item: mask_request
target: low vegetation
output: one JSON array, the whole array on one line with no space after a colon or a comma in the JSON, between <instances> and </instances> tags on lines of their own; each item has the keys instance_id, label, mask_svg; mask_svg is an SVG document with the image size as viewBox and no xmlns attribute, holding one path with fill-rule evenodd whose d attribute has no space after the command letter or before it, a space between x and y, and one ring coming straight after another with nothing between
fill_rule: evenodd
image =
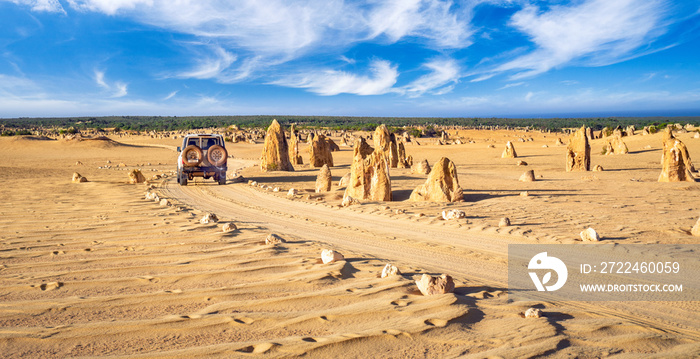
<instances>
[{"instance_id":1,"label":"low vegetation","mask_svg":"<svg viewBox=\"0 0 700 359\"><path fill-rule=\"evenodd\" d=\"M21 131L36 128L52 128L58 133L75 133L82 130L111 131L127 130L132 131L166 131L187 130L203 128L222 128L234 126L241 128L266 128L273 119L277 119L282 125L298 124L297 128L324 128L338 130L359 130L372 131L380 124L386 124L391 132L395 132L399 128L408 128L415 136L421 132L419 126L424 134L429 136L436 133L435 126L461 126L473 128L493 127L528 128L556 131L562 129L579 127L583 125L596 130L634 125L638 128L649 126L660 129L671 123L675 123L700 125L700 117L622 117L588 118L470 118L382 117L312 116L189 116L185 117L143 116L108 116L101 117L16 118L0 119L0 133L5 136L29 134Z\"/></svg>"}]
</instances>

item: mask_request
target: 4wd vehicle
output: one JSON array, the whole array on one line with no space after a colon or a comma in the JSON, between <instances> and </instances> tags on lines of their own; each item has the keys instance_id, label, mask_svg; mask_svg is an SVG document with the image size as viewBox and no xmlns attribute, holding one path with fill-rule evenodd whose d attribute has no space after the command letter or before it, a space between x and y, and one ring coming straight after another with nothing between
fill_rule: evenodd
<instances>
[{"instance_id":1,"label":"4wd vehicle","mask_svg":"<svg viewBox=\"0 0 700 359\"><path fill-rule=\"evenodd\" d=\"M179 184L184 186L195 177L202 177L205 179L213 178L221 185L225 184L226 180L227 160L228 154L225 148L224 139L221 135L215 134L194 134L185 136L181 147L176 148L179 151L177 179Z\"/></svg>"}]
</instances>

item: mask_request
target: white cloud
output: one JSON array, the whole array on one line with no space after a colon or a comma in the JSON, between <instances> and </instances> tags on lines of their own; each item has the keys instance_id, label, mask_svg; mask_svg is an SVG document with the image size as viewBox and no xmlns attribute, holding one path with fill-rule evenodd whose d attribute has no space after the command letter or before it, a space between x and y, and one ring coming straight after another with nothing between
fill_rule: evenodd
<instances>
[{"instance_id":1,"label":"white cloud","mask_svg":"<svg viewBox=\"0 0 700 359\"><path fill-rule=\"evenodd\" d=\"M108 89L111 87L105 82L104 77L104 71L95 70L95 80L98 86L102 87L106 89Z\"/></svg>"},{"instance_id":2,"label":"white cloud","mask_svg":"<svg viewBox=\"0 0 700 359\"><path fill-rule=\"evenodd\" d=\"M118 81L112 85L108 84L105 79L105 75L104 71L94 70L94 75L95 82L98 86L103 88L108 91L112 91L114 93L110 96L116 98L126 96L128 93L127 89L128 85L122 82Z\"/></svg>"},{"instance_id":3,"label":"white cloud","mask_svg":"<svg viewBox=\"0 0 700 359\"><path fill-rule=\"evenodd\" d=\"M163 98L163 101L166 101L172 98L177 95L178 91L176 91L178 90L174 91L169 94Z\"/></svg>"},{"instance_id":4,"label":"white cloud","mask_svg":"<svg viewBox=\"0 0 700 359\"><path fill-rule=\"evenodd\" d=\"M215 46L213 50L214 54L212 56L198 60L199 64L195 69L178 74L177 77L184 78L209 79L217 77L231 65L236 61L237 57L219 46Z\"/></svg>"},{"instance_id":5,"label":"white cloud","mask_svg":"<svg viewBox=\"0 0 700 359\"><path fill-rule=\"evenodd\" d=\"M115 92L112 96L112 97L117 98L125 96L128 94L127 88L127 84L120 82L116 82L114 86L116 88Z\"/></svg>"},{"instance_id":6,"label":"white cloud","mask_svg":"<svg viewBox=\"0 0 700 359\"><path fill-rule=\"evenodd\" d=\"M664 1L660 0L637 1L633 0L587 0L571 6L553 5L547 13L534 6L528 5L511 18L510 25L527 35L536 47L533 51L503 64L481 76L482 78L506 71L516 71L510 78L514 80L534 76L572 63L590 66L600 66L618 62L642 55L638 50L645 47L651 40L663 34L662 21L665 11Z\"/></svg>"},{"instance_id":7,"label":"white cloud","mask_svg":"<svg viewBox=\"0 0 700 359\"><path fill-rule=\"evenodd\" d=\"M8 0L11 2L18 5L30 6L32 11L45 12L53 12L66 14L64 9L58 0Z\"/></svg>"},{"instance_id":8,"label":"white cloud","mask_svg":"<svg viewBox=\"0 0 700 359\"><path fill-rule=\"evenodd\" d=\"M453 59L445 59L441 60L435 60L423 65L432 72L420 77L408 85L400 89L399 91L406 94L411 97L416 97L422 95L427 92L458 81L460 74L460 69L458 64ZM452 90L455 86L447 86L436 93L443 94Z\"/></svg>"},{"instance_id":9,"label":"white cloud","mask_svg":"<svg viewBox=\"0 0 700 359\"><path fill-rule=\"evenodd\" d=\"M525 84L525 82L518 82L516 83L510 83L503 86L502 87L497 89L497 90L501 90L509 88L521 86Z\"/></svg>"},{"instance_id":10,"label":"white cloud","mask_svg":"<svg viewBox=\"0 0 700 359\"><path fill-rule=\"evenodd\" d=\"M98 11L112 16L121 10L133 10L139 5L153 6L153 0L75 0L67 0L68 2L73 8L81 10Z\"/></svg>"},{"instance_id":11,"label":"white cloud","mask_svg":"<svg viewBox=\"0 0 700 359\"><path fill-rule=\"evenodd\" d=\"M372 41L393 43L409 38L417 39L425 46L436 49L468 47L471 43L471 5L456 5L450 0L402 0L380 1L373 0L355 1L333 0L269 0L265 1L251 0L228 1L208 0L181 0L175 1L154 0L68 0L74 9L128 17L140 22L200 38L203 43L214 43L230 54L229 58L219 55L202 62L198 67L182 72L182 77L205 78L214 78L221 82L233 82L253 76L260 70L266 74L274 72L277 66L289 61L314 54L346 49L360 42ZM241 67L225 69L233 64L231 52L235 52Z\"/></svg>"},{"instance_id":12,"label":"white cloud","mask_svg":"<svg viewBox=\"0 0 700 359\"><path fill-rule=\"evenodd\" d=\"M388 0L378 2L378 6L370 11L368 23L371 30L371 38L384 34L393 42L397 42L402 38L409 36L421 37L429 39L433 45L443 48L467 48L472 42L468 40L472 34L469 23L472 15L468 12L452 12L450 8L454 5L452 1L426 0Z\"/></svg>"},{"instance_id":13,"label":"white cloud","mask_svg":"<svg viewBox=\"0 0 700 359\"><path fill-rule=\"evenodd\" d=\"M342 71L328 70L292 76L273 82L275 84L289 87L304 88L312 92L325 96L336 95L342 93L347 93L361 95L376 95L388 93L397 81L398 73L396 66L392 66L388 61L380 60L375 60L370 67L371 76L362 76Z\"/></svg>"}]
</instances>

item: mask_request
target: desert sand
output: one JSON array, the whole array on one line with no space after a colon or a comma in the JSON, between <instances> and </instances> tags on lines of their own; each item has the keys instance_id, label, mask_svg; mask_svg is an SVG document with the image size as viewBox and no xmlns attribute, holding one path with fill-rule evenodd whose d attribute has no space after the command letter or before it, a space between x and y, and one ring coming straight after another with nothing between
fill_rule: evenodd
<instances>
[{"instance_id":1,"label":"desert sand","mask_svg":"<svg viewBox=\"0 0 700 359\"><path fill-rule=\"evenodd\" d=\"M700 214L700 182L659 183L662 133L624 137L630 153L622 155L601 155L605 140L591 140L591 168L600 164L602 172L565 172L565 146L555 143L563 134L502 130L451 130L450 137L460 137L460 145L439 145L437 139L419 139L404 146L415 163L426 158L431 166L444 156L455 162L465 201L448 203L408 202L411 192L428 177L403 168L390 169L393 201L340 206L344 191L337 183L351 168L353 149L343 145L333 156L331 191L314 193L319 168L309 167L308 143L298 144L305 165L294 165L295 172L260 171L259 162L263 141L227 143L230 175L237 168L247 181L219 186L212 180L195 179L186 187L178 186L174 175L178 140L136 136L90 141L51 140L28 137L0 137L2 193L0 224L0 358L95 357L281 357L500 358L700 357L700 302L523 302L507 300L507 245L513 243L579 243L579 232L592 226L604 240L600 243L698 243L690 233ZM454 277L455 292L423 297L414 283L424 274L438 276L444 273ZM687 145L691 157L700 162L700 141L689 132L675 135ZM323 265L319 256L324 248L342 253L345 260ZM140 168L148 183L128 185L128 172ZM443 221L442 210L464 210L466 219ZM507 141L513 142L518 158L500 158ZM385 264L394 264L402 274L380 279ZM542 318L524 318L519 314L532 307L542 310ZM202 225L201 217L214 212L220 221ZM264 244L271 232L283 240L282 244ZM534 170L534 182L518 181L527 170ZM74 171L89 181L72 183ZM224 223L235 223L235 231L221 231ZM509 217L511 226L498 227L502 217ZM157 194L159 200L145 199L146 191ZM286 196L293 187L299 195Z\"/></svg>"}]
</instances>

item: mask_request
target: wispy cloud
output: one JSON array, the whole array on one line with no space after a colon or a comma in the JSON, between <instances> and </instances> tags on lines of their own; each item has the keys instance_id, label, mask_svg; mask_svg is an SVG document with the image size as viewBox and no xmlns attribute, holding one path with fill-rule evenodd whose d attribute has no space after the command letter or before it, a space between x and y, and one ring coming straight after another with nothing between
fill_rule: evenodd
<instances>
[{"instance_id":1,"label":"wispy cloud","mask_svg":"<svg viewBox=\"0 0 700 359\"><path fill-rule=\"evenodd\" d=\"M169 94L163 98L163 101L166 101L172 98L177 95L178 91L176 91L178 90L174 91Z\"/></svg>"},{"instance_id":2,"label":"wispy cloud","mask_svg":"<svg viewBox=\"0 0 700 359\"><path fill-rule=\"evenodd\" d=\"M548 12L529 4L512 16L510 25L527 35L536 47L533 51L498 66L481 77L508 71L515 71L511 78L515 80L534 76L556 68L575 63L591 66L599 66L618 62L646 53L641 50L652 40L664 33L662 21L666 9L664 0L637 1L633 0L589 0L569 6L552 6Z\"/></svg>"},{"instance_id":3,"label":"wispy cloud","mask_svg":"<svg viewBox=\"0 0 700 359\"><path fill-rule=\"evenodd\" d=\"M179 73L176 77L183 78L208 79L217 77L231 65L236 61L237 57L219 46L215 46L212 48L213 52L211 55L198 59L198 64L194 69Z\"/></svg>"},{"instance_id":4,"label":"wispy cloud","mask_svg":"<svg viewBox=\"0 0 700 359\"><path fill-rule=\"evenodd\" d=\"M472 13L466 10L450 11L454 4L452 1L425 0L390 0L378 2L377 7L369 11L368 24L371 30L371 37L377 37L384 34L390 41L395 42L407 36L412 36L429 39L432 44L441 48L465 48L472 44L469 39L472 34L470 23Z\"/></svg>"},{"instance_id":5,"label":"wispy cloud","mask_svg":"<svg viewBox=\"0 0 700 359\"><path fill-rule=\"evenodd\" d=\"M410 97L418 97L431 90L438 89L438 94L444 94L452 90L455 86L445 86L451 83L455 83L459 80L460 72L459 65L452 59L443 59L429 62L424 65L430 72L420 77L406 86L397 91L407 94ZM446 87L439 89L444 86Z\"/></svg>"},{"instance_id":6,"label":"wispy cloud","mask_svg":"<svg viewBox=\"0 0 700 359\"><path fill-rule=\"evenodd\" d=\"M75 9L129 17L137 21L162 28L196 36L204 42L215 43L222 50L204 60L194 68L180 73L181 77L204 78L213 78L221 82L232 82L251 76L257 71L273 72L274 67L318 52L327 53L333 49L341 54L343 50L362 42L393 43L412 38L427 48L440 49L452 49L465 48L471 45L471 7L463 4L456 6L452 0L401 0L379 1L310 0L292 1L281 0L253 1L180 0L176 2L161 0L68 0L71 7ZM225 70L237 60L241 67ZM251 66L263 62L267 66Z\"/></svg>"},{"instance_id":7,"label":"wispy cloud","mask_svg":"<svg viewBox=\"0 0 700 359\"><path fill-rule=\"evenodd\" d=\"M128 94L127 88L127 84L120 82L115 82L114 87L115 87L115 91L112 97L117 98L125 96Z\"/></svg>"},{"instance_id":8,"label":"wispy cloud","mask_svg":"<svg viewBox=\"0 0 700 359\"><path fill-rule=\"evenodd\" d=\"M498 90L502 90L510 88L515 87L521 86L525 84L525 82L518 82L516 83L510 83L503 86L497 89Z\"/></svg>"},{"instance_id":9,"label":"wispy cloud","mask_svg":"<svg viewBox=\"0 0 700 359\"><path fill-rule=\"evenodd\" d=\"M43 12L66 13L64 9L58 0L8 0L11 2L20 5L28 6L34 11Z\"/></svg>"},{"instance_id":10,"label":"wispy cloud","mask_svg":"<svg viewBox=\"0 0 700 359\"><path fill-rule=\"evenodd\" d=\"M296 75L292 76L273 82L275 84L289 87L304 88L314 93L325 96L335 95L343 93L362 95L376 95L388 93L397 81L398 74L397 67L387 61L381 60L376 60L370 66L370 71L371 75L359 75L343 71L329 70Z\"/></svg>"},{"instance_id":11,"label":"wispy cloud","mask_svg":"<svg viewBox=\"0 0 700 359\"><path fill-rule=\"evenodd\" d=\"M106 90L112 92L111 97L116 98L123 97L128 94L128 85L120 81L115 81L112 85L108 84L105 78L105 72L98 70L94 70L94 79L96 84Z\"/></svg>"},{"instance_id":12,"label":"wispy cloud","mask_svg":"<svg viewBox=\"0 0 700 359\"><path fill-rule=\"evenodd\" d=\"M94 11L102 12L108 15L115 15L118 11L131 10L135 9L139 5L152 5L153 1L149 0L67 0L71 7L79 10Z\"/></svg>"}]
</instances>

